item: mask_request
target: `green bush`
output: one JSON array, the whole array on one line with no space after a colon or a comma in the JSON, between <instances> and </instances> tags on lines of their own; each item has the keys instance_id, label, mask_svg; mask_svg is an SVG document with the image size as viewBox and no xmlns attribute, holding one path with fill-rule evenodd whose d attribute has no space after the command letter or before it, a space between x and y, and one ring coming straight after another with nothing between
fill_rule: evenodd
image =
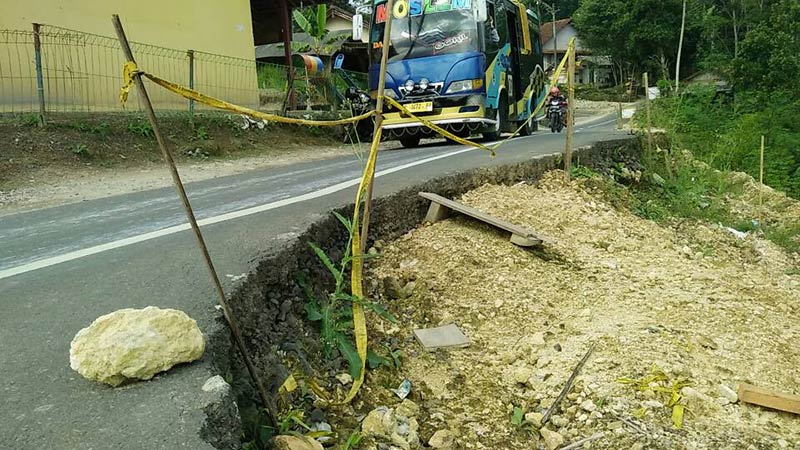
<instances>
[{"instance_id":1,"label":"green bush","mask_svg":"<svg viewBox=\"0 0 800 450\"><path fill-rule=\"evenodd\" d=\"M755 92L739 93L735 102L731 104L728 96L719 94L714 86L690 86L678 97L664 97L653 102L653 125L667 129L676 147L690 149L696 157L719 169L743 171L758 179L760 168L760 141L763 134L766 140L765 161L765 183L794 197L800 198L800 120L800 100L793 99L789 93L776 93L765 95Z\"/></svg>"}]
</instances>

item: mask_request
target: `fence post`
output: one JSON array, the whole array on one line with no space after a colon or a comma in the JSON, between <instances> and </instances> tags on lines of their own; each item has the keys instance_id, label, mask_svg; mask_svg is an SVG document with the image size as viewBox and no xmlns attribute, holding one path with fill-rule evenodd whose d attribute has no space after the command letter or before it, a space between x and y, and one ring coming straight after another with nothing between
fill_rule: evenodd
<instances>
[{"instance_id":1,"label":"fence post","mask_svg":"<svg viewBox=\"0 0 800 450\"><path fill-rule=\"evenodd\" d=\"M188 50L187 54L189 62L189 88L194 90L194 63L195 59L194 56L195 50ZM194 100L189 98L189 113L192 117L194 113Z\"/></svg>"},{"instance_id":2,"label":"fence post","mask_svg":"<svg viewBox=\"0 0 800 450\"><path fill-rule=\"evenodd\" d=\"M41 56L40 25L37 23L33 23L33 34L35 54L35 66L37 83L37 87L39 110L39 126L46 126L45 111L45 105L43 81L43 74Z\"/></svg>"}]
</instances>

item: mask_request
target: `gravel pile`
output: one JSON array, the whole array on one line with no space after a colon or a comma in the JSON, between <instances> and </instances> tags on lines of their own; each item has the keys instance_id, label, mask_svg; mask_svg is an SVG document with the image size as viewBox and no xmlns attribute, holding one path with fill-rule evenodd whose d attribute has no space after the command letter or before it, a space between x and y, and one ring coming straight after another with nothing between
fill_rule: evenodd
<instances>
[{"instance_id":1,"label":"gravel pile","mask_svg":"<svg viewBox=\"0 0 800 450\"><path fill-rule=\"evenodd\" d=\"M743 382L799 394L800 278L797 258L753 234L741 237L713 224L681 224L679 228L667 228L604 203L604 195L583 179L565 185L562 172L554 171L534 185L485 186L464 195L461 202L536 231L548 239L548 245L537 251L515 247L504 233L462 216L418 228L396 241L378 246L382 257L371 261L372 291L381 293L401 322L395 326L373 322L372 340L401 349L404 359L399 376L412 380L412 397L419 407L419 439L426 444L436 431L453 436L451 448L480 449L558 448L602 431L603 435L586 448L619 449L794 448L800 444L800 417L739 403L734 391ZM472 341L469 348L425 353L413 339L412 329L456 323ZM597 345L573 389L542 429L540 420L590 345ZM396 407L385 394L393 381L371 376L364 394L367 405ZM673 427L672 390L686 410L681 429ZM799 203L770 192L768 204L797 209ZM741 208L753 199L742 195Z\"/></svg>"}]
</instances>

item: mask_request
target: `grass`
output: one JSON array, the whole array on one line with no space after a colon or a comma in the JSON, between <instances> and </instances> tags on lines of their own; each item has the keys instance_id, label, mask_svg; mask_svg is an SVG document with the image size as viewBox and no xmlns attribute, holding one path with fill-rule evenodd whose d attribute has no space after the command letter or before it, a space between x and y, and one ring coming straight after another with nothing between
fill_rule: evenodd
<instances>
[{"instance_id":1,"label":"grass","mask_svg":"<svg viewBox=\"0 0 800 450\"><path fill-rule=\"evenodd\" d=\"M286 67L268 64L259 64L257 71L258 87L261 89L267 89L284 90L286 86L287 80Z\"/></svg>"},{"instance_id":2,"label":"grass","mask_svg":"<svg viewBox=\"0 0 800 450\"><path fill-rule=\"evenodd\" d=\"M590 169L580 166L573 168L572 173L577 178L587 178L587 182L600 189L608 203L619 209L628 209L643 218L666 224L673 223L677 220L693 220L722 225L743 232L762 232L764 237L789 252L800 252L800 220L793 223L761 224L753 217L744 217L731 211L728 202L729 198L744 194L742 185L732 181L725 171L718 171L693 159L687 154L666 154L660 152L646 153L642 159L644 170L640 181L625 185L608 176L602 176Z\"/></svg>"}]
</instances>

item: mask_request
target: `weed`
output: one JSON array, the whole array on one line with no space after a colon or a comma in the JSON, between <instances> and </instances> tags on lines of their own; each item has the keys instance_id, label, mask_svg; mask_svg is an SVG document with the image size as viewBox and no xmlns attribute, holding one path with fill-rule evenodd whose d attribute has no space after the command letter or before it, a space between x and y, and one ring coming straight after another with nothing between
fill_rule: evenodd
<instances>
[{"instance_id":1,"label":"weed","mask_svg":"<svg viewBox=\"0 0 800 450\"><path fill-rule=\"evenodd\" d=\"M201 125L202 126L197 126L195 129L196 138L200 140L207 140L209 139L209 135L205 127Z\"/></svg>"},{"instance_id":2,"label":"weed","mask_svg":"<svg viewBox=\"0 0 800 450\"><path fill-rule=\"evenodd\" d=\"M512 425L516 426L517 427L521 427L523 423L524 419L524 410L520 407L515 406L512 414L511 421Z\"/></svg>"},{"instance_id":3,"label":"weed","mask_svg":"<svg viewBox=\"0 0 800 450\"><path fill-rule=\"evenodd\" d=\"M152 127L150 123L141 119L137 118L130 121L127 126L128 131L136 135L144 137L150 137L154 136Z\"/></svg>"},{"instance_id":4,"label":"weed","mask_svg":"<svg viewBox=\"0 0 800 450\"><path fill-rule=\"evenodd\" d=\"M91 153L89 149L85 144L80 143L75 145L72 149L72 153L78 156L86 158L91 157Z\"/></svg>"},{"instance_id":5,"label":"weed","mask_svg":"<svg viewBox=\"0 0 800 450\"><path fill-rule=\"evenodd\" d=\"M41 121L40 116L35 113L25 113L27 114L22 114L19 118L21 124L25 126L36 126L40 125Z\"/></svg>"},{"instance_id":6,"label":"weed","mask_svg":"<svg viewBox=\"0 0 800 450\"><path fill-rule=\"evenodd\" d=\"M571 168L571 176L574 178L591 178L600 177L601 175L597 172L590 168L585 166L577 165Z\"/></svg>"},{"instance_id":7,"label":"weed","mask_svg":"<svg viewBox=\"0 0 800 450\"><path fill-rule=\"evenodd\" d=\"M358 445L362 439L362 435L357 431L355 431L349 435L342 448L342 450L349 450L357 448Z\"/></svg>"},{"instance_id":8,"label":"weed","mask_svg":"<svg viewBox=\"0 0 800 450\"><path fill-rule=\"evenodd\" d=\"M361 367L361 359L353 346L349 331L352 327L352 303L357 303L366 309L372 311L385 320L396 322L396 318L379 304L353 296L345 292L345 276L349 265L357 258L363 258L368 255L354 257L351 253L351 248L354 230L351 222L340 214L333 212L348 231L349 235L344 254L337 266L321 248L309 242L309 245L334 278L334 290L326 298L318 299L311 288L302 277L298 280L307 297L305 308L309 321L320 322L323 347L326 357L330 357L335 347L348 360L350 376L356 378L360 375ZM380 360L373 356L373 362L381 366Z\"/></svg>"},{"instance_id":9,"label":"weed","mask_svg":"<svg viewBox=\"0 0 800 450\"><path fill-rule=\"evenodd\" d=\"M800 268L793 268L785 271L785 274L791 276L795 276L800 275Z\"/></svg>"}]
</instances>

